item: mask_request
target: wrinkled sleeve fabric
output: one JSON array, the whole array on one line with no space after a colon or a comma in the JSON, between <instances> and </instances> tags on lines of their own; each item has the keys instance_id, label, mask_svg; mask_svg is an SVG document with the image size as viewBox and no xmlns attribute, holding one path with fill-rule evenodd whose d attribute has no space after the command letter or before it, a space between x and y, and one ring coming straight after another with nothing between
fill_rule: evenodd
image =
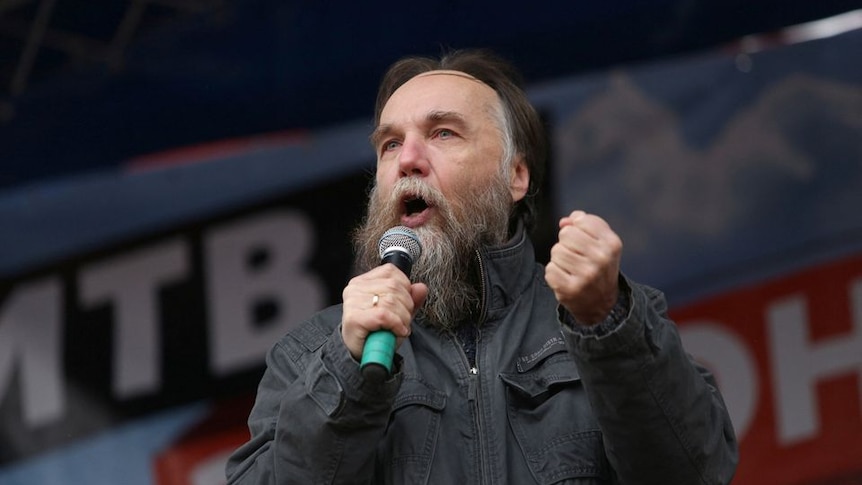
<instances>
[{"instance_id":1,"label":"wrinkled sleeve fabric","mask_svg":"<svg viewBox=\"0 0 862 485\"><path fill-rule=\"evenodd\" d=\"M370 483L374 470L375 445L383 435L401 377L399 373L382 385L372 386L363 381L357 362L349 355L337 327L332 331L331 318L340 319L340 314L325 313L304 324L278 342L267 355L266 369L259 385L255 403L248 420L250 439L229 458L226 469L228 484L269 484ZM330 325L320 325L325 320Z\"/></svg>"},{"instance_id":2,"label":"wrinkled sleeve fabric","mask_svg":"<svg viewBox=\"0 0 862 485\"><path fill-rule=\"evenodd\" d=\"M728 413L713 376L703 367L695 363L684 351L675 325L667 316L666 300L661 292L622 278L621 287L629 301L628 314L614 322L605 322L600 329L580 326L566 311L561 312L561 323L568 347L576 362L592 407L603 433L606 452L619 484L730 484L738 459L737 443Z\"/></svg>"}]
</instances>

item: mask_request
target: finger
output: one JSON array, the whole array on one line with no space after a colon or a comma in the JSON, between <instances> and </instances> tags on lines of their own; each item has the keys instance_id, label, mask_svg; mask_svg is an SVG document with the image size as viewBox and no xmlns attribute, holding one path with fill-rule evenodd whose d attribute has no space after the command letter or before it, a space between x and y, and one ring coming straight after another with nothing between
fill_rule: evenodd
<instances>
[{"instance_id":1,"label":"finger","mask_svg":"<svg viewBox=\"0 0 862 485\"><path fill-rule=\"evenodd\" d=\"M614 234L608 236L608 240L597 241L587 236L577 239L562 238L558 244L560 247L556 249L552 247L551 254L551 258L557 258L559 262L565 262L564 266L576 264L592 264L602 266L613 263L620 259L622 251L622 241Z\"/></svg>"},{"instance_id":2,"label":"finger","mask_svg":"<svg viewBox=\"0 0 862 485\"><path fill-rule=\"evenodd\" d=\"M345 288L343 292L343 311L347 320L368 331L390 327L398 324L398 320L409 319L412 314L414 303L411 293L411 286L408 279L396 269L376 269L353 278Z\"/></svg>"},{"instance_id":3,"label":"finger","mask_svg":"<svg viewBox=\"0 0 862 485\"><path fill-rule=\"evenodd\" d=\"M570 225L560 229L558 236L558 242L563 246L569 250L578 253L584 253L591 246L595 244L598 241L588 234L579 227L574 225Z\"/></svg>"},{"instance_id":4,"label":"finger","mask_svg":"<svg viewBox=\"0 0 862 485\"><path fill-rule=\"evenodd\" d=\"M569 286L573 285L582 286L581 282L590 281L595 278L600 271L600 266L593 261L579 255L574 255L570 258L560 257L550 259L549 264L553 264L553 269L560 273L560 279L559 284Z\"/></svg>"},{"instance_id":5,"label":"finger","mask_svg":"<svg viewBox=\"0 0 862 485\"><path fill-rule=\"evenodd\" d=\"M572 295L577 293L579 289L583 287L585 279L578 275L574 275L558 265L551 261L545 268L545 279L549 286L553 291L558 301L563 302Z\"/></svg>"},{"instance_id":6,"label":"finger","mask_svg":"<svg viewBox=\"0 0 862 485\"><path fill-rule=\"evenodd\" d=\"M387 308L404 307L410 310L413 305L413 299L411 295L411 285L402 286L400 285L392 285L384 282L375 285L373 290L364 290L362 298L367 298L369 304L373 305L373 296L377 295L378 304L373 306L378 306Z\"/></svg>"},{"instance_id":7,"label":"finger","mask_svg":"<svg viewBox=\"0 0 862 485\"><path fill-rule=\"evenodd\" d=\"M411 291L411 295L413 300L413 311L414 315L418 309L422 307L427 297L429 290L426 284L422 283L417 283L412 285Z\"/></svg>"},{"instance_id":8,"label":"finger","mask_svg":"<svg viewBox=\"0 0 862 485\"><path fill-rule=\"evenodd\" d=\"M412 319L416 312L424 303L428 294L428 287L423 282L410 285L408 292L381 296L378 305L384 307L383 312L376 314L381 320L381 328L387 328L400 337L407 337L411 332L410 326Z\"/></svg>"},{"instance_id":9,"label":"finger","mask_svg":"<svg viewBox=\"0 0 862 485\"><path fill-rule=\"evenodd\" d=\"M355 305L359 308L366 308L371 305L374 295L378 295L378 302L394 300L406 305L410 303L410 281L403 273L392 265L384 265L351 279L343 293L344 304Z\"/></svg>"},{"instance_id":10,"label":"finger","mask_svg":"<svg viewBox=\"0 0 862 485\"><path fill-rule=\"evenodd\" d=\"M551 289L556 291L564 281L567 273L559 267L559 265L553 261L550 261L545 267L545 279Z\"/></svg>"},{"instance_id":11,"label":"finger","mask_svg":"<svg viewBox=\"0 0 862 485\"><path fill-rule=\"evenodd\" d=\"M366 285L377 284L385 284L403 287L408 287L410 283L409 278L400 270L392 264L387 264L378 266L367 272L356 277L357 283Z\"/></svg>"},{"instance_id":12,"label":"finger","mask_svg":"<svg viewBox=\"0 0 862 485\"><path fill-rule=\"evenodd\" d=\"M606 241L617 237L616 233L611 228L609 224L603 219L594 215L586 215L573 223L574 226L578 228L591 237L600 241Z\"/></svg>"},{"instance_id":13,"label":"finger","mask_svg":"<svg viewBox=\"0 0 862 485\"><path fill-rule=\"evenodd\" d=\"M573 224L576 221L586 215L586 212L580 210L576 210L561 219L559 223L559 227L561 228L565 226Z\"/></svg>"},{"instance_id":14,"label":"finger","mask_svg":"<svg viewBox=\"0 0 862 485\"><path fill-rule=\"evenodd\" d=\"M550 261L553 262L565 271L570 272L575 268L589 263L588 257L578 249L572 249L562 242L556 244L551 248L550 255Z\"/></svg>"},{"instance_id":15,"label":"finger","mask_svg":"<svg viewBox=\"0 0 862 485\"><path fill-rule=\"evenodd\" d=\"M409 323L412 318L414 311L414 301L409 292L400 292L397 294L380 294L378 300L378 304L369 309L373 325L375 319L379 328L383 328L391 330L398 335L405 335L409 330Z\"/></svg>"}]
</instances>

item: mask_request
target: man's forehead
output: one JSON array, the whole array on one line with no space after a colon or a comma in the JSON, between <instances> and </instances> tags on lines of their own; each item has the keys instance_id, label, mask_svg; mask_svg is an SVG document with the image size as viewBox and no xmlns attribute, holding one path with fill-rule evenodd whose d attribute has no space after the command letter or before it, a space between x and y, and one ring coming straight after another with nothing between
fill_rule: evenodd
<instances>
[{"instance_id":1,"label":"man's forehead","mask_svg":"<svg viewBox=\"0 0 862 485\"><path fill-rule=\"evenodd\" d=\"M383 131L390 126L390 122L385 120L390 118L393 113L404 109L403 103L408 100L408 106L412 106L417 99L423 99L423 96L415 96L414 90L419 89L421 93L429 94L427 82L434 82L433 78L442 78L443 84L439 84L437 91L443 86L447 86L446 90L453 86L447 83L452 79L456 83L471 81L463 86L470 86L467 91L459 90L460 96L451 97L447 96L446 99L466 99L476 107L483 105L487 107L488 103L499 102L498 94L489 85L467 73L462 71L441 69L423 72L412 77L394 91L384 105L381 111L378 128L375 133ZM452 115L465 108L447 106L424 107L429 111L424 116L432 117L437 116L441 113ZM392 108L393 101L398 108Z\"/></svg>"},{"instance_id":2,"label":"man's forehead","mask_svg":"<svg viewBox=\"0 0 862 485\"><path fill-rule=\"evenodd\" d=\"M473 81L466 86L473 84L473 89L477 89L482 92L481 96L493 95L496 99L497 95L496 91L487 84L479 79L463 71L441 69L439 70L427 71L416 75L406 81L392 93L384 106L388 105L390 101L403 91L409 91L416 88L417 85L422 86L427 86L425 83L436 78L443 78L444 84L449 82L446 78L453 80L457 83L464 81ZM426 88L418 88L423 90Z\"/></svg>"},{"instance_id":3,"label":"man's forehead","mask_svg":"<svg viewBox=\"0 0 862 485\"><path fill-rule=\"evenodd\" d=\"M491 91L495 91L493 88L483 81L465 72L456 70L449 70L442 69L438 70L427 71L416 75L408 80L405 84L409 84L412 81L427 78L441 76L441 77L446 76L459 78L475 82L475 83L483 88Z\"/></svg>"}]
</instances>

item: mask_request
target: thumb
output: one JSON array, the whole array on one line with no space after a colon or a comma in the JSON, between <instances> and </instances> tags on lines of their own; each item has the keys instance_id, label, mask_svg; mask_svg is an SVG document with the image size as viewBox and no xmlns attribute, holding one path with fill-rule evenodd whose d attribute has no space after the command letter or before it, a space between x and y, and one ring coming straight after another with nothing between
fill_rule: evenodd
<instances>
[{"instance_id":1,"label":"thumb","mask_svg":"<svg viewBox=\"0 0 862 485\"><path fill-rule=\"evenodd\" d=\"M427 297L429 289L425 283L415 283L411 285L411 296L413 300L414 304L413 312L415 313L424 303Z\"/></svg>"}]
</instances>

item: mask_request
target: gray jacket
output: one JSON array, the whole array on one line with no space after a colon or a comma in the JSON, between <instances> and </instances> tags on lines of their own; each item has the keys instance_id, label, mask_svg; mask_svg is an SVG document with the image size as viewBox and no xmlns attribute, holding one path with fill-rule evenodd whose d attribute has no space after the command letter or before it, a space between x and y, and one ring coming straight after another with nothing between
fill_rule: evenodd
<instances>
[{"instance_id":1,"label":"gray jacket","mask_svg":"<svg viewBox=\"0 0 862 485\"><path fill-rule=\"evenodd\" d=\"M544 281L544 268L535 263L532 245L522 233L509 246L482 252L485 301L474 369L454 336L415 322L412 334L398 349L397 374L378 388L366 383L340 337L341 306L334 306L320 312L280 340L267 355L267 366L248 422L252 438L232 455L227 466L228 484L553 484L729 484L737 462L736 439L725 407L711 374L691 361L683 351L674 323L667 319L665 299L658 291L629 282L630 311L614 330L600 337L560 322L556 299Z\"/></svg>"}]
</instances>

